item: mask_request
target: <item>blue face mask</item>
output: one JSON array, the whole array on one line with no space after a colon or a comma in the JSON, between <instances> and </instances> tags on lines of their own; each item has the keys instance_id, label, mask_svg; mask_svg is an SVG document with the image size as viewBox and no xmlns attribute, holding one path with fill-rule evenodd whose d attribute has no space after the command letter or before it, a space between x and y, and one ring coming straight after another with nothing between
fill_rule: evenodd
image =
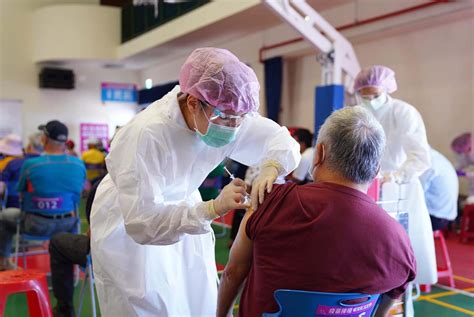
<instances>
[{"instance_id":1,"label":"blue face mask","mask_svg":"<svg viewBox=\"0 0 474 317\"><path fill-rule=\"evenodd\" d=\"M203 142L212 147L218 148L226 145L234 141L240 127L229 127L216 124L211 122L207 116L206 112L202 109L208 121L208 126L206 134L202 134L196 127L195 130L198 135ZM197 128L196 120L194 116L195 125Z\"/></svg>"}]
</instances>

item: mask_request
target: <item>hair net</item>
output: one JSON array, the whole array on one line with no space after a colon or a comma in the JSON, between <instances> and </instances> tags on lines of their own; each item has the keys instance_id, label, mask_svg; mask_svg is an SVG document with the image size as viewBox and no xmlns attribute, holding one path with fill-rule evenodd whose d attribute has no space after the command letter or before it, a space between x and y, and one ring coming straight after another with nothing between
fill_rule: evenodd
<instances>
[{"instance_id":1,"label":"hair net","mask_svg":"<svg viewBox=\"0 0 474 317\"><path fill-rule=\"evenodd\" d=\"M395 78L395 72L391 69L387 67L383 66L375 65L376 66L371 66L364 69L359 72L355 79L354 90L357 91L365 87L371 87L384 88L387 93L394 93L397 89L397 84Z\"/></svg>"},{"instance_id":2,"label":"hair net","mask_svg":"<svg viewBox=\"0 0 474 317\"><path fill-rule=\"evenodd\" d=\"M253 70L242 62L228 50L215 48L198 48L192 52L183 65L180 72L179 81L182 92L187 93L203 101L205 101L222 111L226 111L230 110L239 113L244 113L257 111L259 107L259 92L260 86Z\"/></svg>"},{"instance_id":3,"label":"hair net","mask_svg":"<svg viewBox=\"0 0 474 317\"><path fill-rule=\"evenodd\" d=\"M463 134L457 137L452 141L451 146L451 147L453 151L459 154L469 153L471 151L472 143L472 137L471 133L463 133Z\"/></svg>"}]
</instances>

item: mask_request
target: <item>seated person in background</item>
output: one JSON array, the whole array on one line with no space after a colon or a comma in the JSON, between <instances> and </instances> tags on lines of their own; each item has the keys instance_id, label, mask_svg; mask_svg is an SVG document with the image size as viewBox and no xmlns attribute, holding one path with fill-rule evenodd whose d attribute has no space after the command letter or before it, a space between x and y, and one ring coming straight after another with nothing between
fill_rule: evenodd
<instances>
[{"instance_id":1,"label":"seated person in background","mask_svg":"<svg viewBox=\"0 0 474 317\"><path fill-rule=\"evenodd\" d=\"M297 128L292 135L295 140L300 144L300 152L302 156L300 163L296 169L287 177L287 180L290 180L298 184L304 184L312 181L312 177L310 174L310 170L312 163L314 155L314 148L312 148L313 134L307 129L301 128Z\"/></svg>"},{"instance_id":2,"label":"seated person in background","mask_svg":"<svg viewBox=\"0 0 474 317\"><path fill-rule=\"evenodd\" d=\"M0 161L0 174L9 162L16 158L22 157L23 153L22 148L22 141L20 137L14 134L9 134L0 140L0 152L2 155Z\"/></svg>"},{"instance_id":3,"label":"seated person in background","mask_svg":"<svg viewBox=\"0 0 474 317\"><path fill-rule=\"evenodd\" d=\"M424 190L427 207L430 215L433 231L442 230L447 227L450 221L454 220L457 216L457 203L459 191L459 185L456 171L450 161L439 152L431 148L431 168L419 177Z\"/></svg>"},{"instance_id":4,"label":"seated person in background","mask_svg":"<svg viewBox=\"0 0 474 317\"><path fill-rule=\"evenodd\" d=\"M90 252L90 228L85 234L57 233L51 238L49 246L52 284L54 296L57 298L57 304L53 310L53 317L75 317L75 312L73 303L74 283L73 265L77 264L84 267L87 263L87 257ZM105 174L93 184L86 203L85 210L87 222L90 223L90 213L97 188Z\"/></svg>"},{"instance_id":5,"label":"seated person in background","mask_svg":"<svg viewBox=\"0 0 474 317\"><path fill-rule=\"evenodd\" d=\"M365 193L379 169L379 164L385 143L384 131L375 118L366 110L361 107L348 107L335 112L326 120L319 133L313 167L314 183L298 186L294 184L277 185L258 209L245 215L237 237L230 252L230 258L222 277L218 295L218 317L225 316L232 307L240 286L247 280L240 300L239 315L248 317L261 316L265 312L278 312L278 306L273 297L274 290L284 289L344 293L384 294L376 316L385 316L394 300L404 293L408 283L415 278L416 263L409 239L404 229L371 199Z\"/></svg>"},{"instance_id":6,"label":"seated person in background","mask_svg":"<svg viewBox=\"0 0 474 317\"><path fill-rule=\"evenodd\" d=\"M88 150L82 154L82 160L84 161L87 171L87 180L93 183L95 179L99 178L105 174L105 154L98 149L101 145L101 141L96 138L90 138L88 141Z\"/></svg>"},{"instance_id":7,"label":"seated person in background","mask_svg":"<svg viewBox=\"0 0 474 317\"><path fill-rule=\"evenodd\" d=\"M83 162L77 158L63 154L68 132L67 126L58 121L51 121L38 128L43 131L42 138L42 143L44 147L44 155L26 160L21 169L18 190L22 195L29 194L42 194L71 193L75 198L78 203L85 179L85 168ZM33 235L50 236L58 232L72 232L76 229L77 219L73 210L58 215L49 213L29 212L25 209L25 216L22 220L22 232ZM17 220L20 216L20 210L12 208L4 210L0 215L0 271L11 268L11 264L9 260L12 244L12 238L16 231ZM65 204L72 202L61 202Z\"/></svg>"},{"instance_id":8,"label":"seated person in background","mask_svg":"<svg viewBox=\"0 0 474 317\"><path fill-rule=\"evenodd\" d=\"M8 191L6 206L8 208L12 207L15 208L20 208L19 194L17 190L18 183L20 176L20 171L23 164L26 159L33 158L39 156L43 151L43 146L41 142L41 137L42 133L37 132L29 137L29 142L25 150L24 157L11 160L0 174L0 182L4 183Z\"/></svg>"}]
</instances>

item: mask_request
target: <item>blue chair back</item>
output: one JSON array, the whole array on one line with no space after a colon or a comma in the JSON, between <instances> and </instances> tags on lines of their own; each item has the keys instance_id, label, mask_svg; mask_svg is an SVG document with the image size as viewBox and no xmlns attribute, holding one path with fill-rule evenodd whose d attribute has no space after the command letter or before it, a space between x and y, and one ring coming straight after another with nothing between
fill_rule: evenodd
<instances>
[{"instance_id":1,"label":"blue chair back","mask_svg":"<svg viewBox=\"0 0 474 317\"><path fill-rule=\"evenodd\" d=\"M77 194L67 192L61 193L34 193L24 192L22 196L21 205L22 211L30 213L55 214L62 214L68 212L77 210L77 207L79 203L79 198Z\"/></svg>"},{"instance_id":2,"label":"blue chair back","mask_svg":"<svg viewBox=\"0 0 474 317\"><path fill-rule=\"evenodd\" d=\"M264 313L262 317L293 317L295 316L302 317L369 317L373 316L377 308L380 295L373 295L353 293L332 293L316 292L293 290L279 289L274 292L274 296L280 308L279 312L273 313Z\"/></svg>"}]
</instances>

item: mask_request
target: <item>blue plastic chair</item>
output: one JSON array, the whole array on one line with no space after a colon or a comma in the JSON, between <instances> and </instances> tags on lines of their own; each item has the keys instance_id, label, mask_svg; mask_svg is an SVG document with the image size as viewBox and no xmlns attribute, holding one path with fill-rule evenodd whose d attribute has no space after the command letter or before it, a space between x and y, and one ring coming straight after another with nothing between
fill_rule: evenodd
<instances>
[{"instance_id":1,"label":"blue plastic chair","mask_svg":"<svg viewBox=\"0 0 474 317\"><path fill-rule=\"evenodd\" d=\"M84 270L85 274L84 281L82 287L81 287L79 304L78 309L76 314L77 316L81 316L81 314L83 303L86 285L89 284L90 292L91 296L92 316L92 317L96 317L96 306L95 299L94 284L94 280L92 266L92 261L90 253L87 257L87 261L86 266L85 268L81 267L81 270Z\"/></svg>"},{"instance_id":2,"label":"blue plastic chair","mask_svg":"<svg viewBox=\"0 0 474 317\"><path fill-rule=\"evenodd\" d=\"M77 226L73 233L80 233L80 219L78 213L77 214L78 199L77 195L70 193L30 193L26 192L22 194L21 209L22 213L38 213L54 215L62 214L73 211L76 214ZM50 240L51 236L42 236L32 235L20 232L22 216L17 220L17 229L16 227L17 238L15 248L15 267L18 267L18 256L20 252L20 244L22 248L23 268L27 269L27 263L26 259L27 253L26 248L24 244L29 241L40 241L44 242ZM41 251L28 252L28 255L47 254L49 250L39 250Z\"/></svg>"},{"instance_id":3,"label":"blue plastic chair","mask_svg":"<svg viewBox=\"0 0 474 317\"><path fill-rule=\"evenodd\" d=\"M274 292L275 299L280 308L279 312L273 313L263 313L263 317L329 317L327 316L336 317L369 317L374 315L379 302L380 294L373 295L353 293L329 293L294 290L279 289Z\"/></svg>"}]
</instances>

